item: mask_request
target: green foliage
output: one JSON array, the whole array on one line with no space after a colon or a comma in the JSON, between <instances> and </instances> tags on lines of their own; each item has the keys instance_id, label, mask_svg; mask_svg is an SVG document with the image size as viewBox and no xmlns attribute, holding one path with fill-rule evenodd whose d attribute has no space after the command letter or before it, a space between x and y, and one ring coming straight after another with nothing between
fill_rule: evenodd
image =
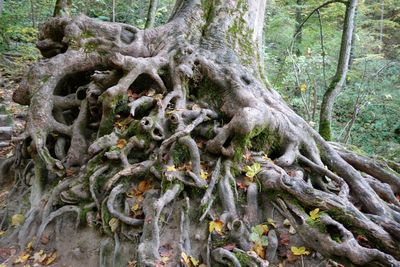
<instances>
[{"instance_id":1,"label":"green foliage","mask_svg":"<svg viewBox=\"0 0 400 267\"><path fill-rule=\"evenodd\" d=\"M400 37L397 33L400 31L399 6L394 4L394 0L384 0L384 18L381 22L381 1L360 1L357 7L357 11L352 60L348 77L344 90L337 98L334 110L331 135L333 141L345 142L357 146L369 154L379 154L397 161L400 160L400 125L396 116L400 111L400 97L399 93L400 75L399 49ZM303 26L301 36L294 40L293 36L296 30L296 11L300 7L302 20L315 8L322 3L316 0L304 1L304 5L296 6L294 1L286 1L276 0L270 2L265 21L265 44L264 49L267 73L269 79L273 85L282 95L285 100L317 130L319 119L319 110L323 95L334 74L337 63L343 25L344 5L336 3L322 9L321 14L324 42L324 54L321 47L320 38L320 27L318 17L315 13ZM349 129L355 105L361 96L362 101L354 124L351 128L349 139L345 140L346 133ZM382 42L380 28L383 24L383 31ZM325 76L323 71L325 64Z\"/></svg>"}]
</instances>

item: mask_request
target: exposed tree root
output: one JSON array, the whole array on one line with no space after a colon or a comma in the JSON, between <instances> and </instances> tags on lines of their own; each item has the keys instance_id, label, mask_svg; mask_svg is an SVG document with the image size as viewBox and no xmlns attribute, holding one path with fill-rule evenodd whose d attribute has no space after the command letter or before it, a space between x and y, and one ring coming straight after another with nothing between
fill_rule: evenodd
<instances>
[{"instance_id":1,"label":"exposed tree root","mask_svg":"<svg viewBox=\"0 0 400 267\"><path fill-rule=\"evenodd\" d=\"M278 237L274 229L269 231L265 257L254 252L255 241L250 238L252 227L265 222L263 209L266 198L275 202L284 217L288 218L307 246L330 258L359 265L400 266L400 204L398 199L400 178L394 170L346 150L337 144L328 144L282 101L278 94L261 83L253 70L242 65L230 49L224 50L211 37L194 35L181 26L197 20L196 12L189 12L181 19L174 20L167 26L145 31L123 24L109 24L80 16L74 19L56 18L45 25L38 47L48 59L33 66L24 84L15 94L14 99L23 104L31 103L26 133L21 136L35 164L35 175L32 179L32 211L19 231L21 248L27 240L23 238L34 221L40 220L36 233L38 242L47 225L61 215L70 212L96 214L98 227L114 240L114 265L118 260L121 243L131 230L142 231L139 242L137 260L144 266L178 266L183 252L212 266L215 262L231 266L245 266L244 258L249 260L248 266L268 266L268 261L277 262ZM178 243L168 261L162 263L165 244L163 237ZM223 222L223 230L206 233L210 221ZM254 175L245 177L246 167L258 162L261 167ZM322 213L319 219L310 223L309 211L319 207ZM360 232L366 236L369 248L363 247L356 238ZM111 218L117 221L122 227L110 227ZM110 244L104 244L101 254L102 260ZM234 249L224 248L228 241L236 244ZM340 242L332 237L333 233L338 235ZM182 11L191 6L183 4ZM54 31L63 36L53 36ZM161 232L161 226L169 229Z\"/></svg>"}]
</instances>

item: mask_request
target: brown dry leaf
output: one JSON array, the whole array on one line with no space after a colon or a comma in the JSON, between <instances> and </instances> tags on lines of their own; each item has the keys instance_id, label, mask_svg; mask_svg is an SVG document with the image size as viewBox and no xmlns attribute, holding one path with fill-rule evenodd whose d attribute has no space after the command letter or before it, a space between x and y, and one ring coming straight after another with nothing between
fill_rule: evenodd
<instances>
[{"instance_id":1,"label":"brown dry leaf","mask_svg":"<svg viewBox=\"0 0 400 267\"><path fill-rule=\"evenodd\" d=\"M57 253L55 251L49 255L42 264L46 265L44 266L48 266L50 265L55 261L57 257Z\"/></svg>"},{"instance_id":2,"label":"brown dry leaf","mask_svg":"<svg viewBox=\"0 0 400 267\"><path fill-rule=\"evenodd\" d=\"M289 243L290 239L290 235L287 233L281 233L280 236L280 243L283 245L287 246Z\"/></svg>"},{"instance_id":3,"label":"brown dry leaf","mask_svg":"<svg viewBox=\"0 0 400 267\"><path fill-rule=\"evenodd\" d=\"M119 139L116 146L121 149L122 149L126 146L127 142L125 139Z\"/></svg>"},{"instance_id":4,"label":"brown dry leaf","mask_svg":"<svg viewBox=\"0 0 400 267\"><path fill-rule=\"evenodd\" d=\"M237 185L239 189L247 190L247 189L249 185L247 183L240 181L239 182L238 180Z\"/></svg>"},{"instance_id":5,"label":"brown dry leaf","mask_svg":"<svg viewBox=\"0 0 400 267\"><path fill-rule=\"evenodd\" d=\"M128 262L128 266L126 267L136 267L137 261L133 260Z\"/></svg>"},{"instance_id":6,"label":"brown dry leaf","mask_svg":"<svg viewBox=\"0 0 400 267\"><path fill-rule=\"evenodd\" d=\"M147 180L145 180L141 181L138 185L138 191L142 194L148 190L152 187L152 185L151 181Z\"/></svg>"},{"instance_id":7,"label":"brown dry leaf","mask_svg":"<svg viewBox=\"0 0 400 267\"><path fill-rule=\"evenodd\" d=\"M256 244L253 248L253 250L257 255L263 259L265 259L265 250L263 246L259 244Z\"/></svg>"}]
</instances>

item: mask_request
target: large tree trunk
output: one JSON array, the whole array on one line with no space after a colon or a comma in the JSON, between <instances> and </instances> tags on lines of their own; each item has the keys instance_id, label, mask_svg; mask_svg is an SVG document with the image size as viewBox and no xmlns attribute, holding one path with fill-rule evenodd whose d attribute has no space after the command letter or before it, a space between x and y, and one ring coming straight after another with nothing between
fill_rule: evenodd
<instances>
[{"instance_id":1,"label":"large tree trunk","mask_svg":"<svg viewBox=\"0 0 400 267\"><path fill-rule=\"evenodd\" d=\"M67 257L71 265L78 258L77 266L125 266L130 259L143 266L179 266L181 261L197 259L209 266L267 266L267 260L278 264L276 252L278 244L276 229L268 231L269 245L257 243L252 228L274 217L273 206L288 219L307 247L319 252L325 257L366 266L399 266L400 204L394 195L400 193L399 175L374 161L374 168L369 167L371 160L355 155L338 145L328 144L300 117L291 110L263 78L260 49L265 0L226 0L218 1L178 0L169 23L154 29L140 30L130 25L102 22L85 17L52 19L43 27L38 47L46 58L31 68L26 79L14 95L14 101L31 106L25 134L15 140L23 140L15 167L21 178L30 181L30 209L22 226L7 232L5 242L13 242L17 236L21 248L36 235L34 250L53 244L60 250L62 240L83 244L72 251L61 250L60 260ZM87 227L78 236L65 238L65 218L76 218L74 212L80 220L105 234L101 237ZM314 222L307 213L317 207L323 211ZM91 246L100 246L100 255L89 252L88 238ZM364 236L362 247L357 238L361 232ZM225 246L235 242L234 250ZM43 243L43 236L52 239Z\"/></svg>"}]
</instances>

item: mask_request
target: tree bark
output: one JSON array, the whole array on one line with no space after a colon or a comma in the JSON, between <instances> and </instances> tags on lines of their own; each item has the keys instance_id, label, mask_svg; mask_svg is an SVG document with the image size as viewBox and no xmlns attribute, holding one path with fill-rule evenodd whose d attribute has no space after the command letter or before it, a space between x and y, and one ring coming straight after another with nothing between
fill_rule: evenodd
<instances>
[{"instance_id":1,"label":"tree bark","mask_svg":"<svg viewBox=\"0 0 400 267\"><path fill-rule=\"evenodd\" d=\"M158 0L150 0L149 2L149 6L148 10L147 19L145 25L145 29L154 27L154 25L156 17L157 10L158 4Z\"/></svg>"},{"instance_id":2,"label":"tree bark","mask_svg":"<svg viewBox=\"0 0 400 267\"><path fill-rule=\"evenodd\" d=\"M342 89L345 83L348 70L350 56L352 36L353 35L354 23L355 11L356 13L357 0L353 0L348 2L346 9L345 19L343 27L339 58L337 67L336 72L334 76L323 97L323 100L321 106L319 128L319 132L324 139L328 140L332 140L332 131L331 127L332 119L333 106L336 98Z\"/></svg>"},{"instance_id":3,"label":"tree bark","mask_svg":"<svg viewBox=\"0 0 400 267\"><path fill-rule=\"evenodd\" d=\"M55 6L53 14L53 17L60 17L65 16L69 17L70 15L70 9L72 4L72 0L57 0Z\"/></svg>"},{"instance_id":4,"label":"tree bark","mask_svg":"<svg viewBox=\"0 0 400 267\"><path fill-rule=\"evenodd\" d=\"M142 30L126 24L102 22L82 15L75 18L53 18L42 29L38 46L46 59L35 64L13 96L17 102L30 105L26 132L15 141L22 140L17 168L18 176L30 181L31 199L26 221L12 235L13 227L7 230L6 240L11 243L16 238L22 249L35 234L34 250L45 245L39 244L43 233L50 230L53 221L61 223L72 211L80 220L102 233L91 238L86 251L101 251L95 263L89 263L88 253L83 253L76 265L124 266L135 260L142 266L178 266L183 262L198 260L208 266L268 266L265 256L265 248L272 263L278 264L277 249L279 233L268 233L269 245L257 243L252 232L270 218L288 219L306 246L327 258L359 265L395 266L399 265L400 204L394 195L399 193L399 176L379 163L368 169L369 161L354 154L337 144L329 144L286 104L263 78L260 49L265 1L258 0L216 1L182 0L176 2L170 22L155 28ZM74 249L72 256L66 251L58 251L60 260L65 258L72 266L81 249ZM309 211L317 209L324 211L314 223L310 223ZM363 246L358 243L359 228L368 244ZM64 234L56 229L54 234L60 241ZM34 174L24 164L34 165ZM272 206L280 215L271 215ZM340 242L334 240L333 235L340 235ZM76 240L68 235L67 242ZM226 245L235 243L234 249Z\"/></svg>"}]
</instances>

